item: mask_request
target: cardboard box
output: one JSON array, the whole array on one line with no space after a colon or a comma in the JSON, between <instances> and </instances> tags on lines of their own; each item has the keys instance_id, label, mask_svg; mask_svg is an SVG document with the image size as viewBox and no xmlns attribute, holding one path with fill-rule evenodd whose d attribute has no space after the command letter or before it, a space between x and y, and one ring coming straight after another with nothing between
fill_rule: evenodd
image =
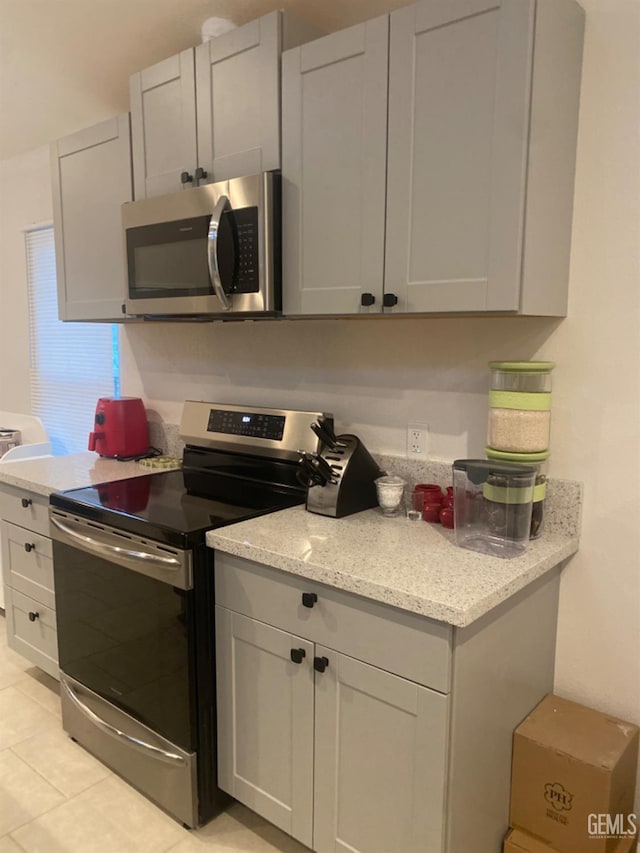
<instances>
[{"instance_id":1,"label":"cardboard box","mask_svg":"<svg viewBox=\"0 0 640 853\"><path fill-rule=\"evenodd\" d=\"M553 695L548 695L518 727L514 733L510 822L512 827L524 830L561 853L618 853L618 843L636 832L636 817L633 813L639 734L637 726Z\"/></svg>"},{"instance_id":2,"label":"cardboard box","mask_svg":"<svg viewBox=\"0 0 640 853\"><path fill-rule=\"evenodd\" d=\"M503 853L561 853L558 849L550 846L539 839L519 829L511 829L504 840ZM626 839L620 839L617 844L613 849L613 853L635 853L636 837L634 836Z\"/></svg>"},{"instance_id":3,"label":"cardboard box","mask_svg":"<svg viewBox=\"0 0 640 853\"><path fill-rule=\"evenodd\" d=\"M557 847L550 847L538 838L521 829L510 829L504 841L503 853L561 853ZM618 846L613 848L613 853L635 853L636 838L635 835L629 838L621 838L618 842Z\"/></svg>"}]
</instances>

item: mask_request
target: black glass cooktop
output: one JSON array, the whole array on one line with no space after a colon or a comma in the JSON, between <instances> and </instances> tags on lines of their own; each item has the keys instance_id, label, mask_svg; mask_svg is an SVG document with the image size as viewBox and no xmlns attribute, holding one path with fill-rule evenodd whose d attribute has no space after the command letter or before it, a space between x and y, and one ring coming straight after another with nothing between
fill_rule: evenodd
<instances>
[{"instance_id":1,"label":"black glass cooktop","mask_svg":"<svg viewBox=\"0 0 640 853\"><path fill-rule=\"evenodd\" d=\"M203 542L206 531L304 502L304 494L300 489L284 483L267 483L224 473L194 471L168 471L53 494L50 498L51 505L97 522L181 547Z\"/></svg>"}]
</instances>

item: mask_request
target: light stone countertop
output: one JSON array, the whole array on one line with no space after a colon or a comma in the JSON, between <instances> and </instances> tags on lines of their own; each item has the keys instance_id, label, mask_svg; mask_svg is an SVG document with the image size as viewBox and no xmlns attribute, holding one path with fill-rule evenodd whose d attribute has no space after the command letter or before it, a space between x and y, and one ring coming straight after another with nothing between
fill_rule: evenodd
<instances>
[{"instance_id":1,"label":"light stone countertop","mask_svg":"<svg viewBox=\"0 0 640 853\"><path fill-rule=\"evenodd\" d=\"M530 542L524 555L510 560L490 557L454 546L452 531L419 521L411 523L404 518L383 519L377 508L340 519L332 519L310 513L300 506L207 532L207 544L221 550L455 626L466 626L578 551L582 491L579 483L557 480L549 483L544 532L540 539ZM54 492L160 472L164 469L149 469L136 462L119 462L88 451L70 455L34 458L0 464L0 482L47 497ZM388 469L414 479L447 483L450 466L438 463L416 468L399 459L380 457Z\"/></svg>"},{"instance_id":2,"label":"light stone countertop","mask_svg":"<svg viewBox=\"0 0 640 853\"><path fill-rule=\"evenodd\" d=\"M340 519L333 519L307 512L303 507L295 507L206 533L207 544L220 550L414 613L459 627L467 626L576 552L579 540L576 532L552 530L531 542L523 555L512 559L496 558L458 547L454 543L453 531L421 521L412 522L403 517L383 518L379 509L372 509Z\"/></svg>"},{"instance_id":3,"label":"light stone countertop","mask_svg":"<svg viewBox=\"0 0 640 853\"><path fill-rule=\"evenodd\" d=\"M134 461L126 462L101 457L94 452L87 451L79 453L57 456L38 457L0 464L0 482L47 497L54 492L113 481L162 471L147 468Z\"/></svg>"}]
</instances>

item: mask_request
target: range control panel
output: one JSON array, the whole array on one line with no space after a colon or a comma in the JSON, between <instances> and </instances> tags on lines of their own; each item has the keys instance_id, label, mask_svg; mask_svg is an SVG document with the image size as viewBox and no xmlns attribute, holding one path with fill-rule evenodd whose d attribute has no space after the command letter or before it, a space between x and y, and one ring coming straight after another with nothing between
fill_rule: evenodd
<instances>
[{"instance_id":1,"label":"range control panel","mask_svg":"<svg viewBox=\"0 0 640 853\"><path fill-rule=\"evenodd\" d=\"M216 433L281 441L283 436L286 418L282 415L253 413L218 409L210 409L207 430Z\"/></svg>"}]
</instances>

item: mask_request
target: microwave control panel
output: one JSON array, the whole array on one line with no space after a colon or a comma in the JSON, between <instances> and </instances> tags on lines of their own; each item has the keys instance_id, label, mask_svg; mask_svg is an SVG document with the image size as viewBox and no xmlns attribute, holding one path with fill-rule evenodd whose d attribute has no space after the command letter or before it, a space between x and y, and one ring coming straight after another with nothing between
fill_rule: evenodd
<instances>
[{"instance_id":1,"label":"microwave control panel","mask_svg":"<svg viewBox=\"0 0 640 853\"><path fill-rule=\"evenodd\" d=\"M232 214L235 222L238 255L237 259L236 274L234 291L239 293L256 291L258 287L259 261L258 208L254 207L235 209Z\"/></svg>"}]
</instances>

